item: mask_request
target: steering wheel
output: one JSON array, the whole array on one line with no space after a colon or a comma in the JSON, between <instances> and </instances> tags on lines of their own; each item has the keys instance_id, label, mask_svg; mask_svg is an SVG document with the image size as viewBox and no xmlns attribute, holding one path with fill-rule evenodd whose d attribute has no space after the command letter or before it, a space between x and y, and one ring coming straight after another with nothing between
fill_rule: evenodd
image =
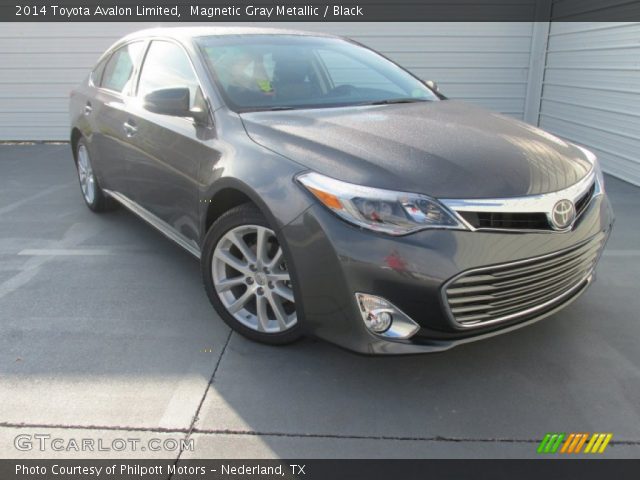
<instances>
[{"instance_id":1,"label":"steering wheel","mask_svg":"<svg viewBox=\"0 0 640 480\"><path fill-rule=\"evenodd\" d=\"M352 94L357 88L352 85L348 84L345 84L332 88L326 95L330 97L343 96L347 96Z\"/></svg>"}]
</instances>

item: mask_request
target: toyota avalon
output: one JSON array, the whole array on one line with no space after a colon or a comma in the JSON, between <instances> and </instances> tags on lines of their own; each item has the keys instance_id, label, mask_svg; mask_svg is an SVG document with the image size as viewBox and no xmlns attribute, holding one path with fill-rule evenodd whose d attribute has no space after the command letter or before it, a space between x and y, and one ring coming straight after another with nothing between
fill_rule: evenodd
<instances>
[{"instance_id":1,"label":"toyota avalon","mask_svg":"<svg viewBox=\"0 0 640 480\"><path fill-rule=\"evenodd\" d=\"M91 210L101 213L121 204L200 259L205 291L218 314L231 328L250 339L270 344L287 344L305 335L316 336L355 351L372 354L395 354L437 351L525 326L561 310L587 289L614 221L596 156L588 150L525 123L444 96L433 82L426 82L381 55L353 41L321 34L265 29L196 27L146 30L127 36L108 49L82 84L71 93L71 144L84 201Z\"/></svg>"}]
</instances>

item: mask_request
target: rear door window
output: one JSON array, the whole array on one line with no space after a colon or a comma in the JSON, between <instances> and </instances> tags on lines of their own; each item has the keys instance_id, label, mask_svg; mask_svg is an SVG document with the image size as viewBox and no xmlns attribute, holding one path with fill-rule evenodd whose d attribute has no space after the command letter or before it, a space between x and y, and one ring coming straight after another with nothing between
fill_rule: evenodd
<instances>
[{"instance_id":1,"label":"rear door window","mask_svg":"<svg viewBox=\"0 0 640 480\"><path fill-rule=\"evenodd\" d=\"M94 86L100 86L103 74L106 64L110 57L108 55L99 62L91 73L91 81Z\"/></svg>"},{"instance_id":2,"label":"rear door window","mask_svg":"<svg viewBox=\"0 0 640 480\"><path fill-rule=\"evenodd\" d=\"M143 48L144 42L141 41L128 44L115 51L106 64L100 85L101 87L121 93L129 91L130 82L131 82L135 66L139 59Z\"/></svg>"}]
</instances>

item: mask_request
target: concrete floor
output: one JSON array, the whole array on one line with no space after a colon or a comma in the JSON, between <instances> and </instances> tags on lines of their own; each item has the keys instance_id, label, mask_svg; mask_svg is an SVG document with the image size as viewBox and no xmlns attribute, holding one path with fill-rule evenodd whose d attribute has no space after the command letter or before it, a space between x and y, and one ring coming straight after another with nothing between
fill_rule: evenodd
<instances>
[{"instance_id":1,"label":"concrete floor","mask_svg":"<svg viewBox=\"0 0 640 480\"><path fill-rule=\"evenodd\" d=\"M614 432L613 442L602 457L640 458L640 289L640 189L610 177L607 185L617 216L616 228L598 270L598 280L583 297L558 315L525 329L435 355L385 358L360 357L319 341L307 340L285 348L264 347L231 333L213 311L202 287L197 260L123 209L102 216L91 213L83 204L67 145L0 146L0 458L119 457L178 457L179 451L84 452L20 451L13 448L16 435L44 434L67 441L91 438L110 446L113 439L175 439L194 438L194 451L183 451L180 458L464 457L536 457L537 444L546 432Z\"/></svg>"}]
</instances>

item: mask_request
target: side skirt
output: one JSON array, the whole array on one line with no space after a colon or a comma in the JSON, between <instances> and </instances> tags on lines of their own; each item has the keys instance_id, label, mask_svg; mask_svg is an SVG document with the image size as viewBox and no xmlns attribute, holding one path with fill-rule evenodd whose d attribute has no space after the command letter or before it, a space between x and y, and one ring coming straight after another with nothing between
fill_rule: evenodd
<instances>
[{"instance_id":1,"label":"side skirt","mask_svg":"<svg viewBox=\"0 0 640 480\"><path fill-rule=\"evenodd\" d=\"M176 243L200 260L201 254L200 250L194 241L188 239L167 223L135 202L119 192L104 189L105 193L117 201L130 211L138 216L168 238Z\"/></svg>"}]
</instances>

